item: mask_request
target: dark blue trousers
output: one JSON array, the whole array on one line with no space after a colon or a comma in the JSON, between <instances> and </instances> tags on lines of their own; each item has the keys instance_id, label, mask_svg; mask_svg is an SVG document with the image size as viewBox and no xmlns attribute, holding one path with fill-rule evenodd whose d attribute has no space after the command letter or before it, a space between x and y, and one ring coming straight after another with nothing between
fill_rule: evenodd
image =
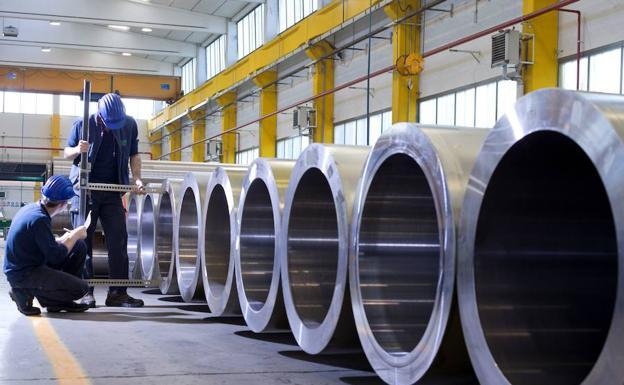
<instances>
[{"instance_id":1,"label":"dark blue trousers","mask_svg":"<svg viewBox=\"0 0 624 385\"><path fill-rule=\"evenodd\" d=\"M62 265L42 265L21 273L19 277L15 278L7 277L12 288L25 290L36 297L40 304L44 307L58 305L62 305L80 298L88 292L88 287L87 282L79 278L81 276L87 251L87 247L84 241L77 241L75 245L68 255L65 261Z\"/></svg>"},{"instance_id":2,"label":"dark blue trousers","mask_svg":"<svg viewBox=\"0 0 624 385\"><path fill-rule=\"evenodd\" d=\"M88 251L83 277L87 279L93 277L92 241L98 220L101 222L105 235L105 239L108 252L109 278L114 279L128 279L129 275L129 270L127 248L126 212L123 206L120 193L115 192L95 191L91 191L87 206L87 212L91 211L91 226L87 229L88 235L86 240ZM72 211L72 223L75 228L78 223L78 213ZM111 287L110 291L122 293L126 291L126 287Z\"/></svg>"}]
</instances>

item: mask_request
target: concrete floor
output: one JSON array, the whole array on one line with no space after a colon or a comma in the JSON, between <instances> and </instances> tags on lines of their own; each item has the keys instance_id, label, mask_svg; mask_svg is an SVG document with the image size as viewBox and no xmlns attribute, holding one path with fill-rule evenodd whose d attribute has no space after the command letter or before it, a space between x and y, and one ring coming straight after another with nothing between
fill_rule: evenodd
<instances>
[{"instance_id":1,"label":"concrete floor","mask_svg":"<svg viewBox=\"0 0 624 385\"><path fill-rule=\"evenodd\" d=\"M339 353L310 356L301 351L289 332L254 334L246 328L242 318L209 318L204 304L184 304L178 296L163 296L152 289L130 289L131 295L145 299L146 307L138 309L103 308L105 289L99 287L96 293L99 308L80 314L49 314L44 311L39 318L45 318L60 340L82 368L86 378L74 378L63 369L55 371L48 347L37 331L36 322L18 312L7 294L8 288L4 275L0 275L0 384L69 384L104 384L108 385L135 384L175 385L208 384L298 384L304 385L339 384L365 385L381 383L371 370L362 353Z\"/></svg>"}]
</instances>

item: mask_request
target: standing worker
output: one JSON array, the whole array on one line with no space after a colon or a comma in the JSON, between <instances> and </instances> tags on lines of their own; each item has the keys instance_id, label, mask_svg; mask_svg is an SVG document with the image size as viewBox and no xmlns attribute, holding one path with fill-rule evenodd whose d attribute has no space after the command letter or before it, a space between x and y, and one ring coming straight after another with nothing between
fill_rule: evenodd
<instances>
[{"instance_id":1,"label":"standing worker","mask_svg":"<svg viewBox=\"0 0 624 385\"><path fill-rule=\"evenodd\" d=\"M42 200L22 207L13 218L5 248L4 272L11 287L9 294L20 312L28 316L40 315L40 309L32 304L35 296L42 307L46 307L48 312L81 312L88 309L87 305L72 302L82 297L88 292L88 283L79 278L82 273L87 250L84 240L88 234L84 226L79 226L55 240L51 227L51 218L66 208L68 200L76 196L71 182L66 176L51 176L41 189Z\"/></svg>"},{"instance_id":2,"label":"standing worker","mask_svg":"<svg viewBox=\"0 0 624 385\"><path fill-rule=\"evenodd\" d=\"M130 166L137 193L144 193L144 187L141 178L141 161L138 152L138 131L136 121L125 113L125 107L119 95L110 93L103 96L98 102L98 113L90 115L88 142L81 140L82 120L75 121L64 150L64 158L73 160L70 178L78 189L80 157L81 153L88 152L88 160L91 165L89 176L89 183L121 184L126 185L130 184L129 180L128 163ZM125 210L122 203L122 194L118 192L98 191L88 191L87 204L87 212L91 211L91 224L87 230L87 238L88 254L85 266L85 278L93 277L92 240L98 219L101 221L105 235L108 254L109 275L111 279L129 279L129 274ZM143 301L129 296L126 287L109 287L108 294L105 302L106 306L129 307L143 307ZM78 213L79 201L76 197L72 203L72 222L75 228L81 223ZM96 307L92 286L80 302L91 307Z\"/></svg>"}]
</instances>

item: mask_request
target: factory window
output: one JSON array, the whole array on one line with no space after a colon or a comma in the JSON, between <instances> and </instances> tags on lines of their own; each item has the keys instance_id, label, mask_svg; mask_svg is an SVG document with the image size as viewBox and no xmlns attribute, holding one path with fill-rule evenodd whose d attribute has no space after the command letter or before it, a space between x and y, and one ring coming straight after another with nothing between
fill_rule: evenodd
<instances>
[{"instance_id":1,"label":"factory window","mask_svg":"<svg viewBox=\"0 0 624 385\"><path fill-rule=\"evenodd\" d=\"M147 120L151 118L154 112L154 101L152 100L137 99L127 98L122 98L126 111L126 113L136 119Z\"/></svg>"},{"instance_id":2,"label":"factory window","mask_svg":"<svg viewBox=\"0 0 624 385\"><path fill-rule=\"evenodd\" d=\"M183 65L181 69L182 91L186 94L190 93L196 86L196 59L192 59Z\"/></svg>"},{"instance_id":3,"label":"factory window","mask_svg":"<svg viewBox=\"0 0 624 385\"><path fill-rule=\"evenodd\" d=\"M380 135L392 125L391 110L370 115L370 130L367 130L367 121L366 117L361 118L334 125L334 143L338 144L370 146L374 145Z\"/></svg>"},{"instance_id":4,"label":"factory window","mask_svg":"<svg viewBox=\"0 0 624 385\"><path fill-rule=\"evenodd\" d=\"M457 91L428 98L419 103L419 122L423 124L440 125L452 125L472 127L493 127L497 120L513 106L517 97L517 81L501 80L466 88Z\"/></svg>"},{"instance_id":5,"label":"factory window","mask_svg":"<svg viewBox=\"0 0 624 385\"><path fill-rule=\"evenodd\" d=\"M263 35L264 27L264 5L263 3L237 22L238 40L238 58L240 59L252 52L263 44L264 34Z\"/></svg>"},{"instance_id":6,"label":"factory window","mask_svg":"<svg viewBox=\"0 0 624 385\"><path fill-rule=\"evenodd\" d=\"M0 91L0 112L3 112L4 110L4 92L2 91Z\"/></svg>"},{"instance_id":7,"label":"factory window","mask_svg":"<svg viewBox=\"0 0 624 385\"><path fill-rule=\"evenodd\" d=\"M51 115L53 111L53 95L49 94L30 93L18 92L5 92L3 99L3 111L9 113L42 114Z\"/></svg>"},{"instance_id":8,"label":"factory window","mask_svg":"<svg viewBox=\"0 0 624 385\"><path fill-rule=\"evenodd\" d=\"M83 111L84 105L82 101L79 96L73 95L60 95L60 115L71 116L83 116ZM97 109L97 102L89 102L89 110L90 114L96 113Z\"/></svg>"},{"instance_id":9,"label":"factory window","mask_svg":"<svg viewBox=\"0 0 624 385\"><path fill-rule=\"evenodd\" d=\"M318 0L280 0L279 5L279 12L280 32L284 31L318 9Z\"/></svg>"},{"instance_id":10,"label":"factory window","mask_svg":"<svg viewBox=\"0 0 624 385\"><path fill-rule=\"evenodd\" d=\"M236 158L235 160L236 164L244 165L248 165L252 162L257 158L259 157L259 149L260 148L256 147L255 148L251 148L246 150L240 151L236 153Z\"/></svg>"},{"instance_id":11,"label":"factory window","mask_svg":"<svg viewBox=\"0 0 624 385\"><path fill-rule=\"evenodd\" d=\"M222 35L206 47L207 78L208 79L212 78L220 72L225 68L225 52L226 36Z\"/></svg>"},{"instance_id":12,"label":"factory window","mask_svg":"<svg viewBox=\"0 0 624 385\"><path fill-rule=\"evenodd\" d=\"M611 47L598 49L599 50L587 54L580 60L579 79L579 89L583 91L600 92L605 93L618 94L622 94L624 77L622 73L623 67L622 46L615 48ZM577 64L576 57L572 57L563 60L560 65L560 76L559 83L561 88L567 89L576 90L577 78Z\"/></svg>"},{"instance_id":13,"label":"factory window","mask_svg":"<svg viewBox=\"0 0 624 385\"><path fill-rule=\"evenodd\" d=\"M284 159L297 159L302 151L309 145L310 141L309 137L304 135L296 136L278 140L276 144L276 157Z\"/></svg>"}]
</instances>

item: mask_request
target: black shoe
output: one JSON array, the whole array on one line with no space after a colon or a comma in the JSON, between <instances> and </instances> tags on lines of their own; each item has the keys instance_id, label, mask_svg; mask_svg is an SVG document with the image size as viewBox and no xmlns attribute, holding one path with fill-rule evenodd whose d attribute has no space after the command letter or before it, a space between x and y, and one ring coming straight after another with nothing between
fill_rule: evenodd
<instances>
[{"instance_id":1,"label":"black shoe","mask_svg":"<svg viewBox=\"0 0 624 385\"><path fill-rule=\"evenodd\" d=\"M15 302L18 309L21 313L27 316L36 316L41 314L41 310L37 307L32 307L32 302L34 297L21 289L10 289L9 294L10 298Z\"/></svg>"},{"instance_id":2,"label":"black shoe","mask_svg":"<svg viewBox=\"0 0 624 385\"><path fill-rule=\"evenodd\" d=\"M78 303L86 305L90 308L95 308L96 306L96 301L92 293L88 292L90 293L85 294L82 298L78 300Z\"/></svg>"},{"instance_id":3,"label":"black shoe","mask_svg":"<svg viewBox=\"0 0 624 385\"><path fill-rule=\"evenodd\" d=\"M109 291L105 302L106 306L113 307L123 307L136 308L145 306L143 300L133 298L126 293L110 293Z\"/></svg>"},{"instance_id":4,"label":"black shoe","mask_svg":"<svg viewBox=\"0 0 624 385\"><path fill-rule=\"evenodd\" d=\"M68 302L68 303L60 305L55 305L47 306L47 312L52 313L65 312L69 312L74 313L83 312L89 309L89 306L85 304L81 304L72 302Z\"/></svg>"}]
</instances>

